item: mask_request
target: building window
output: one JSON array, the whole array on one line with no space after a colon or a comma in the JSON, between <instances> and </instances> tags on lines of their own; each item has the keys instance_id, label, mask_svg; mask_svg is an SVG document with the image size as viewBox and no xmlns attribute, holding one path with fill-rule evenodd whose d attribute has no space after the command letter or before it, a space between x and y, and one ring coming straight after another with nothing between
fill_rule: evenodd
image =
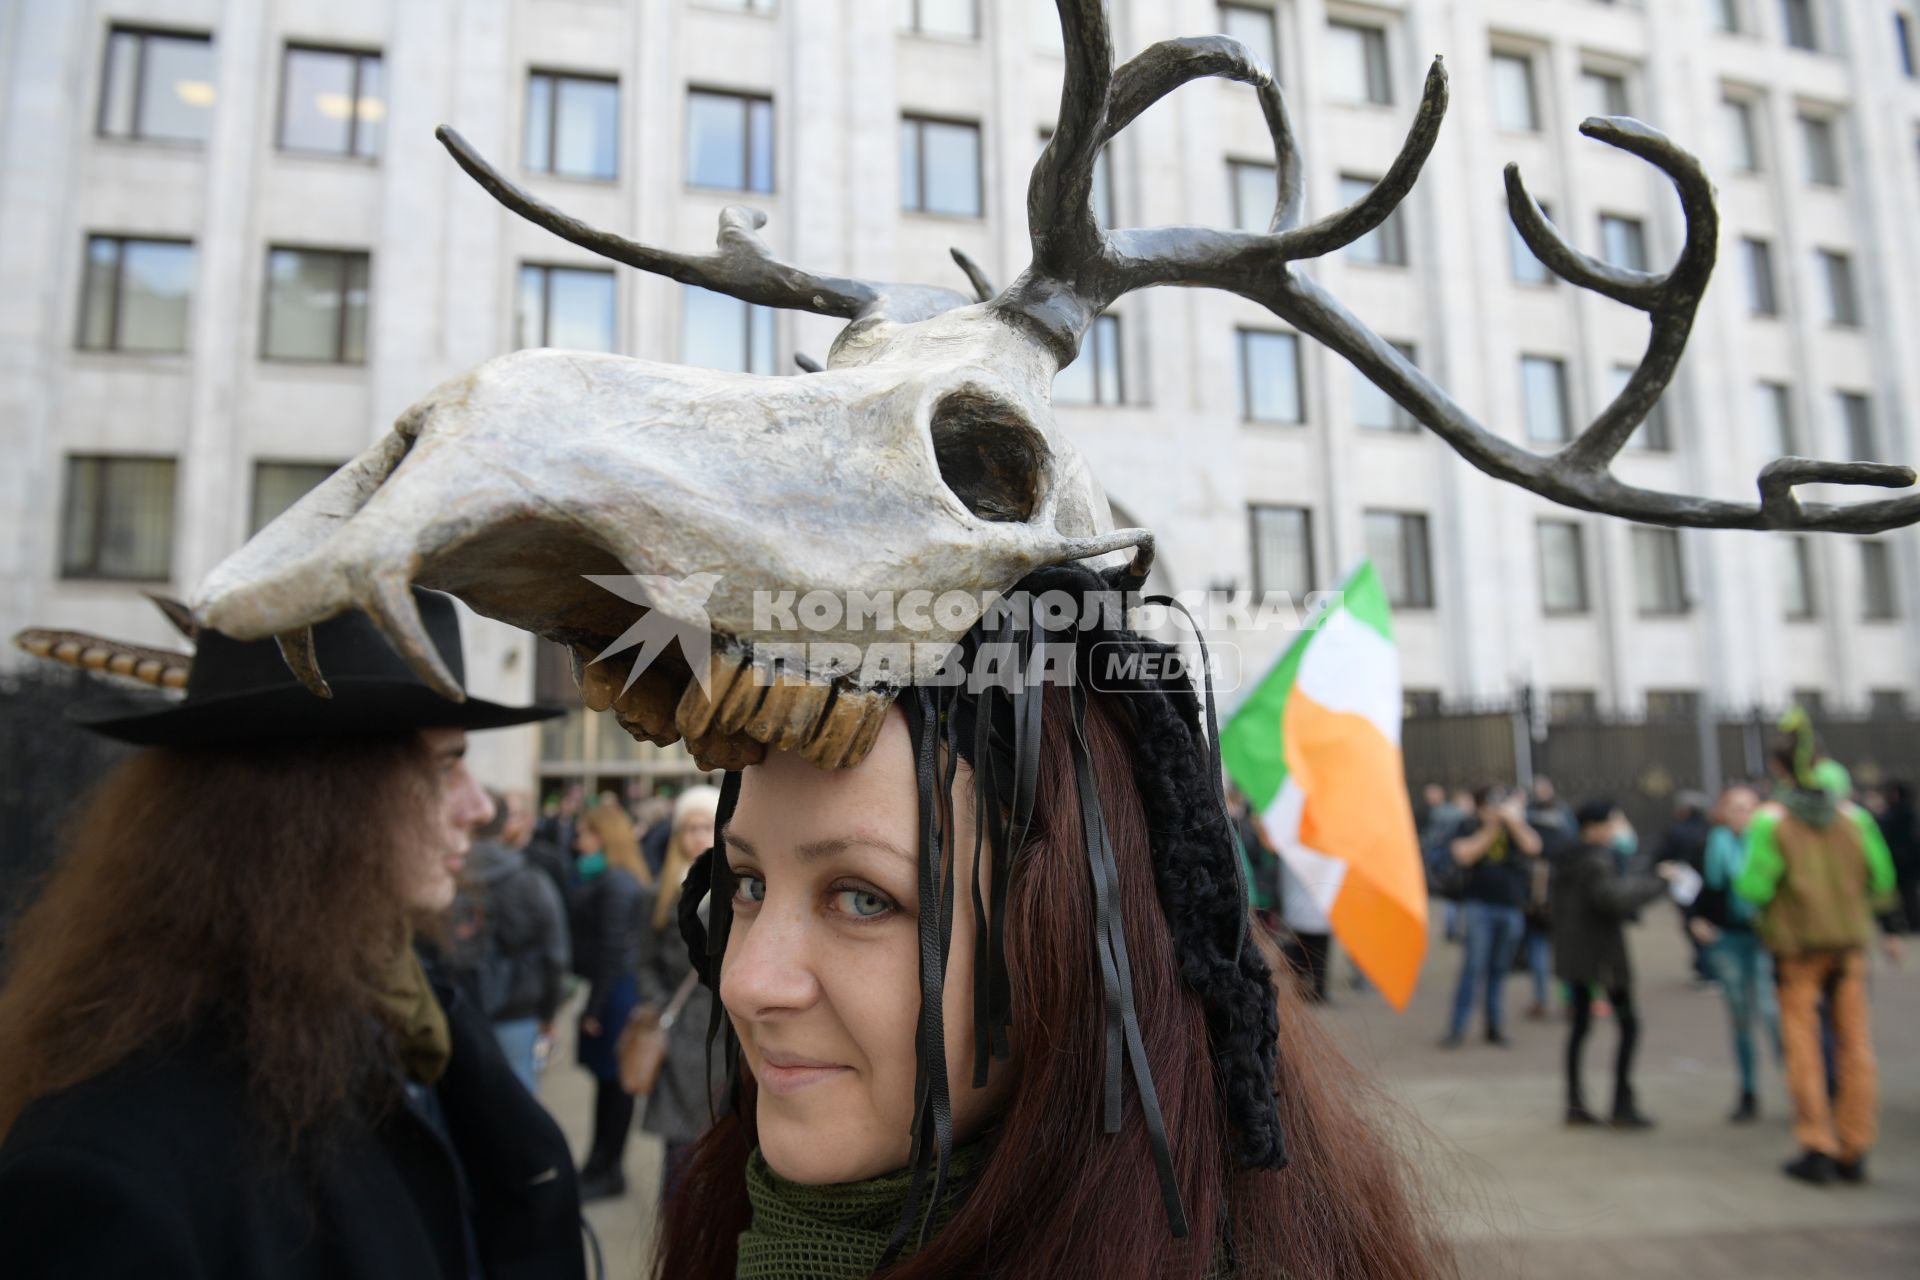
<instances>
[{"instance_id":1,"label":"building window","mask_svg":"<svg viewBox=\"0 0 1920 1280\"><path fill-rule=\"evenodd\" d=\"M1386 266L1405 266L1408 260L1406 235L1402 207L1393 210L1381 224L1345 246L1344 255L1349 262ZM1343 174L1340 179L1340 199L1348 206L1365 197L1375 186L1377 179Z\"/></svg>"},{"instance_id":2,"label":"building window","mask_svg":"<svg viewBox=\"0 0 1920 1280\"><path fill-rule=\"evenodd\" d=\"M215 63L211 36L115 27L108 34L97 124L99 135L116 138L204 143L210 132L215 98Z\"/></svg>"},{"instance_id":3,"label":"building window","mask_svg":"<svg viewBox=\"0 0 1920 1280\"><path fill-rule=\"evenodd\" d=\"M1782 0L1782 29L1787 44L1794 48L1811 51L1819 51L1818 34L1814 9L1814 0Z\"/></svg>"},{"instance_id":4,"label":"building window","mask_svg":"<svg viewBox=\"0 0 1920 1280\"><path fill-rule=\"evenodd\" d=\"M1580 86L1584 113L1589 116L1629 116L1633 114L1627 77L1621 73L1591 68L1585 68L1582 73Z\"/></svg>"},{"instance_id":5,"label":"building window","mask_svg":"<svg viewBox=\"0 0 1920 1280\"><path fill-rule=\"evenodd\" d=\"M1572 521L1540 520L1537 526L1537 542L1539 555L1542 608L1545 613L1558 615L1581 614L1588 611L1589 605L1581 524Z\"/></svg>"},{"instance_id":6,"label":"building window","mask_svg":"<svg viewBox=\"0 0 1920 1280\"><path fill-rule=\"evenodd\" d=\"M1714 30L1724 33L1737 34L1743 30L1741 15L1741 5L1744 0L1706 0L1709 23Z\"/></svg>"},{"instance_id":7,"label":"building window","mask_svg":"<svg viewBox=\"0 0 1920 1280\"><path fill-rule=\"evenodd\" d=\"M1301 364L1298 339L1296 334L1263 330L1239 329L1237 335L1242 417L1247 421L1293 424L1304 422Z\"/></svg>"},{"instance_id":8,"label":"building window","mask_svg":"<svg viewBox=\"0 0 1920 1280\"><path fill-rule=\"evenodd\" d=\"M688 92L687 181L690 186L761 193L774 191L773 144L773 104L769 98L695 89Z\"/></svg>"},{"instance_id":9,"label":"building window","mask_svg":"<svg viewBox=\"0 0 1920 1280\"><path fill-rule=\"evenodd\" d=\"M1495 124L1502 129L1521 132L1538 132L1540 124L1532 70L1532 60L1528 55L1513 53L1494 53L1490 60L1494 102Z\"/></svg>"},{"instance_id":10,"label":"building window","mask_svg":"<svg viewBox=\"0 0 1920 1280\"><path fill-rule=\"evenodd\" d=\"M1434 604L1427 518L1424 514L1393 511L1367 510L1363 515L1365 547L1387 593L1390 606L1409 609L1431 609Z\"/></svg>"},{"instance_id":11,"label":"building window","mask_svg":"<svg viewBox=\"0 0 1920 1280\"><path fill-rule=\"evenodd\" d=\"M1755 316L1773 317L1779 315L1779 308L1771 247L1768 241L1753 237L1744 237L1741 242L1745 267L1749 312Z\"/></svg>"},{"instance_id":12,"label":"building window","mask_svg":"<svg viewBox=\"0 0 1920 1280\"><path fill-rule=\"evenodd\" d=\"M1311 590L1314 579L1310 512L1305 508L1255 504L1250 508L1254 591L1261 593L1284 592L1297 601Z\"/></svg>"},{"instance_id":13,"label":"building window","mask_svg":"<svg viewBox=\"0 0 1920 1280\"><path fill-rule=\"evenodd\" d=\"M254 480L250 519L250 535L258 532L337 470L340 464L328 463L257 461L254 468Z\"/></svg>"},{"instance_id":14,"label":"building window","mask_svg":"<svg viewBox=\"0 0 1920 1280\"><path fill-rule=\"evenodd\" d=\"M1644 225L1639 219L1614 215L1602 215L1600 222L1603 259L1612 266L1643 272L1647 270L1647 255Z\"/></svg>"},{"instance_id":15,"label":"building window","mask_svg":"<svg viewBox=\"0 0 1920 1280\"><path fill-rule=\"evenodd\" d=\"M1524 420L1528 438L1535 442L1558 444L1568 442L1570 418L1565 365L1561 359L1541 356L1522 356L1521 363Z\"/></svg>"},{"instance_id":16,"label":"building window","mask_svg":"<svg viewBox=\"0 0 1920 1280\"><path fill-rule=\"evenodd\" d=\"M1417 432L1419 425L1412 415L1358 369L1349 366L1352 372L1352 392L1355 422L1358 426L1369 429L1402 432ZM1413 344L1395 341L1390 344L1410 362L1417 363Z\"/></svg>"},{"instance_id":17,"label":"building window","mask_svg":"<svg viewBox=\"0 0 1920 1280\"><path fill-rule=\"evenodd\" d=\"M287 45L283 62L278 144L281 149L371 159L380 155L386 112L383 59L376 53Z\"/></svg>"},{"instance_id":18,"label":"building window","mask_svg":"<svg viewBox=\"0 0 1920 1280\"><path fill-rule=\"evenodd\" d=\"M1908 714L1908 701L1906 691L1898 688L1869 689L1869 708L1871 716L1876 719L1905 719Z\"/></svg>"},{"instance_id":19,"label":"building window","mask_svg":"<svg viewBox=\"0 0 1920 1280\"><path fill-rule=\"evenodd\" d=\"M1792 409L1791 388L1781 383L1761 382L1756 385L1756 407L1761 436L1768 450L1775 456L1797 456L1799 450Z\"/></svg>"},{"instance_id":20,"label":"building window","mask_svg":"<svg viewBox=\"0 0 1920 1280\"><path fill-rule=\"evenodd\" d=\"M1805 163L1805 177L1808 184L1832 187L1841 186L1842 178L1838 135L1834 118L1823 115L1803 114L1798 117L1801 131Z\"/></svg>"},{"instance_id":21,"label":"building window","mask_svg":"<svg viewBox=\"0 0 1920 1280\"><path fill-rule=\"evenodd\" d=\"M1757 172L1762 168L1761 155L1753 102L1747 99L1728 96L1721 101L1730 157L1734 168L1744 172Z\"/></svg>"},{"instance_id":22,"label":"building window","mask_svg":"<svg viewBox=\"0 0 1920 1280\"><path fill-rule=\"evenodd\" d=\"M907 211L970 217L982 216L982 190L980 132L978 124L908 116L902 118L900 139L901 207Z\"/></svg>"},{"instance_id":23,"label":"building window","mask_svg":"<svg viewBox=\"0 0 1920 1280\"><path fill-rule=\"evenodd\" d=\"M526 168L556 176L611 181L617 177L619 90L617 79L535 71L529 75L525 135Z\"/></svg>"},{"instance_id":24,"label":"building window","mask_svg":"<svg viewBox=\"0 0 1920 1280\"><path fill-rule=\"evenodd\" d=\"M1111 227L1115 225L1113 206L1112 184L1110 174L1109 149L1103 147L1096 155L1092 172L1090 200L1097 224L1103 227ZM1054 134L1052 129L1041 129L1039 133L1039 148L1042 153ZM1037 151L1036 160L1040 157Z\"/></svg>"},{"instance_id":25,"label":"building window","mask_svg":"<svg viewBox=\"0 0 1920 1280\"><path fill-rule=\"evenodd\" d=\"M283 248L269 249L263 355L266 359L348 364L365 363L370 255L364 252Z\"/></svg>"},{"instance_id":26,"label":"building window","mask_svg":"<svg viewBox=\"0 0 1920 1280\"><path fill-rule=\"evenodd\" d=\"M1391 105L1393 98L1388 59L1387 36L1382 28L1366 25L1334 21L1328 23L1323 66L1329 98L1349 102Z\"/></svg>"},{"instance_id":27,"label":"building window","mask_svg":"<svg viewBox=\"0 0 1920 1280\"><path fill-rule=\"evenodd\" d=\"M1648 719L1678 721L1694 721L1698 719L1700 708L1700 696L1698 690L1686 689L1648 689L1645 693L1645 713Z\"/></svg>"},{"instance_id":28,"label":"building window","mask_svg":"<svg viewBox=\"0 0 1920 1280\"><path fill-rule=\"evenodd\" d=\"M1562 688L1550 688L1547 692L1549 721L1553 723L1590 722L1598 718L1597 694L1592 689Z\"/></svg>"},{"instance_id":29,"label":"building window","mask_svg":"<svg viewBox=\"0 0 1920 1280\"><path fill-rule=\"evenodd\" d=\"M1271 4L1219 3L1218 8L1219 32L1238 40L1272 69L1278 68L1278 48L1276 15Z\"/></svg>"},{"instance_id":30,"label":"building window","mask_svg":"<svg viewBox=\"0 0 1920 1280\"><path fill-rule=\"evenodd\" d=\"M1052 391L1052 403L1079 405L1115 405L1126 403L1119 316L1103 315L1098 317L1089 333L1083 338L1081 348L1075 359L1057 373Z\"/></svg>"},{"instance_id":31,"label":"building window","mask_svg":"<svg viewBox=\"0 0 1920 1280\"><path fill-rule=\"evenodd\" d=\"M1265 234L1270 228L1278 199L1277 167L1270 163L1230 160L1228 164L1233 206L1233 226L1242 231Z\"/></svg>"},{"instance_id":32,"label":"building window","mask_svg":"<svg viewBox=\"0 0 1920 1280\"><path fill-rule=\"evenodd\" d=\"M1896 57L1903 75L1908 79L1920 78L1920 55L1916 54L1913 16L1904 11L1894 13Z\"/></svg>"},{"instance_id":33,"label":"building window","mask_svg":"<svg viewBox=\"0 0 1920 1280\"><path fill-rule=\"evenodd\" d=\"M1627 447L1634 450L1652 452L1669 452L1672 447L1664 400L1657 400L1628 439ZM1635 366L1615 365L1611 371L1610 394L1615 398L1624 390L1635 371Z\"/></svg>"},{"instance_id":34,"label":"building window","mask_svg":"<svg viewBox=\"0 0 1920 1280\"><path fill-rule=\"evenodd\" d=\"M609 270L525 264L520 267L516 314L515 344L518 348L549 347L606 353L615 350L616 316L615 274Z\"/></svg>"},{"instance_id":35,"label":"building window","mask_svg":"<svg viewBox=\"0 0 1920 1280\"><path fill-rule=\"evenodd\" d=\"M1828 302L1828 324L1837 327L1858 327L1862 322L1861 310L1850 256L1845 253L1823 249L1815 251Z\"/></svg>"},{"instance_id":36,"label":"building window","mask_svg":"<svg viewBox=\"0 0 1920 1280\"><path fill-rule=\"evenodd\" d=\"M897 0L897 25L900 30L915 34L974 40L978 35L978 18L975 0Z\"/></svg>"},{"instance_id":37,"label":"building window","mask_svg":"<svg viewBox=\"0 0 1920 1280\"><path fill-rule=\"evenodd\" d=\"M1509 217L1508 228L1511 269L1514 281L1518 284L1551 286L1557 278L1546 265L1535 255L1522 236L1517 226ZM1551 222L1551 209L1545 202L1540 202L1541 211Z\"/></svg>"},{"instance_id":38,"label":"building window","mask_svg":"<svg viewBox=\"0 0 1920 1280\"><path fill-rule=\"evenodd\" d=\"M1803 621L1816 617L1816 603L1811 539L1805 535L1783 535L1776 540L1779 556L1780 585L1783 615L1788 621Z\"/></svg>"},{"instance_id":39,"label":"building window","mask_svg":"<svg viewBox=\"0 0 1920 1280\"><path fill-rule=\"evenodd\" d=\"M112 579L130 581L165 581L170 577L175 499L176 464L172 458L70 455L67 460L61 548L61 576L70 579Z\"/></svg>"},{"instance_id":40,"label":"building window","mask_svg":"<svg viewBox=\"0 0 1920 1280\"><path fill-rule=\"evenodd\" d=\"M774 313L770 308L748 304L742 300L689 284L682 289L681 362L698 367L758 374L775 373Z\"/></svg>"},{"instance_id":41,"label":"building window","mask_svg":"<svg viewBox=\"0 0 1920 1280\"><path fill-rule=\"evenodd\" d=\"M195 273L195 250L192 242L97 236L89 236L83 280L79 348L86 350L134 352L181 352L186 349L190 297Z\"/></svg>"},{"instance_id":42,"label":"building window","mask_svg":"<svg viewBox=\"0 0 1920 1280\"><path fill-rule=\"evenodd\" d=\"M1877 451L1871 403L1867 395L1841 390L1836 397L1847 455L1851 460L1863 462L1876 460Z\"/></svg>"},{"instance_id":43,"label":"building window","mask_svg":"<svg viewBox=\"0 0 1920 1280\"><path fill-rule=\"evenodd\" d=\"M1677 530L1636 526L1631 530L1638 610L1643 617L1684 614L1689 609L1679 535Z\"/></svg>"},{"instance_id":44,"label":"building window","mask_svg":"<svg viewBox=\"0 0 1920 1280\"><path fill-rule=\"evenodd\" d=\"M1880 539L1862 539L1858 541L1862 579L1863 615L1866 620L1889 620L1895 618L1898 612L1892 561L1892 546Z\"/></svg>"}]
</instances>

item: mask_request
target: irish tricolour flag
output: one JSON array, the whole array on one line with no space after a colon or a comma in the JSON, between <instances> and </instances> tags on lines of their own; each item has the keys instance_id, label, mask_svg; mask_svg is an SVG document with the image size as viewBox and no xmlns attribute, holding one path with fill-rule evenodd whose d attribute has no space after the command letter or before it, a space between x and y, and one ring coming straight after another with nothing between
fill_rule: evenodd
<instances>
[{"instance_id":1,"label":"irish tricolour flag","mask_svg":"<svg viewBox=\"0 0 1920 1280\"><path fill-rule=\"evenodd\" d=\"M1221 734L1224 767L1256 810L1293 875L1312 894L1352 959L1396 1008L1404 1008L1414 989L1425 948L1427 890L1404 776L1400 743L1402 696L1400 670L1386 594L1370 561L1349 578L1338 601L1314 620L1235 713Z\"/></svg>"}]
</instances>

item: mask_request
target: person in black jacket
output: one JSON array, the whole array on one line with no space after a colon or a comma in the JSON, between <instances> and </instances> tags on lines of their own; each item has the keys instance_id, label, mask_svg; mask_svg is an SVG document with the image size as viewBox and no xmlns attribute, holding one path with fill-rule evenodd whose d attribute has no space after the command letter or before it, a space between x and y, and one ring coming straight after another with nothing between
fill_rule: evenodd
<instances>
[{"instance_id":1,"label":"person in black jacket","mask_svg":"<svg viewBox=\"0 0 1920 1280\"><path fill-rule=\"evenodd\" d=\"M580 1168L582 1200L589 1201L617 1197L625 1193L623 1159L632 1124L635 1101L622 1087L616 1051L619 1035L639 1003L638 977L640 934L652 909L652 878L642 859L632 822L623 809L612 803L599 803L581 813L575 832L576 875L582 885L575 895L574 969L590 986L587 1001L580 1018L577 1044L578 1062L595 1076L596 1088L591 1148Z\"/></svg>"},{"instance_id":2,"label":"person in black jacket","mask_svg":"<svg viewBox=\"0 0 1920 1280\"><path fill-rule=\"evenodd\" d=\"M67 852L10 940L0 1022L0 1271L13 1280L138 1276L151 1280L569 1280L585 1274L576 1185L562 1134L510 1072L483 1016L448 983L412 933L449 906L472 833L492 807L463 764L466 731L542 718L544 710L443 700L417 678L360 613L316 625L311 650L333 696L319 699L295 682L272 641L245 644L202 630L182 703L80 709L76 717L104 734L142 745L81 802ZM457 681L461 663L456 619L449 598L415 593L423 627Z\"/></svg>"},{"instance_id":3,"label":"person in black jacket","mask_svg":"<svg viewBox=\"0 0 1920 1280\"><path fill-rule=\"evenodd\" d=\"M1711 828L1709 800L1703 793L1683 789L1675 798L1674 819L1663 836L1655 864L1678 863L1704 874L1707 843ZM1692 956L1692 965L1696 982L1704 983L1714 980L1715 975L1701 943L1683 920L1683 932Z\"/></svg>"},{"instance_id":4,"label":"person in black jacket","mask_svg":"<svg viewBox=\"0 0 1920 1280\"><path fill-rule=\"evenodd\" d=\"M540 1043L550 1037L571 960L568 920L560 893L546 873L531 863L522 851L531 833L531 817L524 803L516 808L505 796L495 794L496 817L476 834L465 887L455 910L466 916L472 934L461 944L462 959L505 1056L530 1093L537 1092Z\"/></svg>"},{"instance_id":5,"label":"person in black jacket","mask_svg":"<svg viewBox=\"0 0 1920 1280\"><path fill-rule=\"evenodd\" d=\"M1638 1110L1631 1082L1631 1069L1638 1036L1638 1023L1624 926L1643 906L1661 896L1676 871L1673 863L1660 863L1658 875L1629 875L1620 870L1621 861L1637 849L1637 836L1617 804L1609 798L1587 800L1576 813L1580 844L1554 869L1550 882L1556 976L1569 985L1572 1018L1566 1050L1567 1102L1566 1122L1575 1127L1600 1123L1587 1108L1581 1082L1584 1041L1590 1028L1594 987L1603 988L1611 1002L1619 1031L1611 1125L1616 1129L1638 1130L1652 1127L1652 1121Z\"/></svg>"}]
</instances>

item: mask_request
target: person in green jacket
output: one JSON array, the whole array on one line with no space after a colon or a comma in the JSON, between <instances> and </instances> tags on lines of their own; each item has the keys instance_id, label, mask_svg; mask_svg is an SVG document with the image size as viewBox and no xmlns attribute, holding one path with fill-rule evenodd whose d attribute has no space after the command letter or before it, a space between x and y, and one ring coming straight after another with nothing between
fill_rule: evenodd
<instances>
[{"instance_id":1,"label":"person in green jacket","mask_svg":"<svg viewBox=\"0 0 1920 1280\"><path fill-rule=\"evenodd\" d=\"M1874 903L1892 899L1896 881L1890 851L1869 812L1849 802L1840 802L1820 783L1810 724L1802 713L1783 722L1790 735L1777 746L1768 763L1779 784L1775 797L1756 811L1746 834L1746 860L1733 886L1738 895L1759 908L1758 931L1777 965L1787 1080L1795 1114L1794 1135L1803 1151L1783 1168L1788 1176L1814 1184L1863 1181L1877 1126L1877 1075L1866 986L1867 948L1874 938ZM1820 1044L1820 1002L1825 995L1834 1034L1834 1096L1830 1102ZM1889 957L1898 960L1899 939L1887 936Z\"/></svg>"}]
</instances>

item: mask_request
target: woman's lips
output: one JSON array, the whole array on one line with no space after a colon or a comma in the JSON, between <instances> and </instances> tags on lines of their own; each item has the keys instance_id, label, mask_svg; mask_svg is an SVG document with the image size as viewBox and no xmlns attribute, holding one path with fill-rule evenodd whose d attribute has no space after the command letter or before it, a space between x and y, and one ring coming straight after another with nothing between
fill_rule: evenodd
<instances>
[{"instance_id":1,"label":"woman's lips","mask_svg":"<svg viewBox=\"0 0 1920 1280\"><path fill-rule=\"evenodd\" d=\"M776 1095L790 1095L847 1071L849 1067L793 1055L764 1053L757 1077L760 1087Z\"/></svg>"}]
</instances>

